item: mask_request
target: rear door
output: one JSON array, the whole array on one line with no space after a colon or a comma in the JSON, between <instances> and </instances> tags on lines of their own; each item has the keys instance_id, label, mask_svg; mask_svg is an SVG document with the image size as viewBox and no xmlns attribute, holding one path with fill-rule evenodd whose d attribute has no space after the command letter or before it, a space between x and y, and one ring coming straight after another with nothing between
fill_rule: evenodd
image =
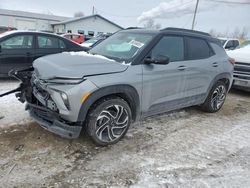
<instances>
[{"instance_id":1,"label":"rear door","mask_svg":"<svg viewBox=\"0 0 250 188\"><path fill-rule=\"evenodd\" d=\"M10 70L15 69L20 69L30 67L34 58L34 38L33 34L23 34L19 33L21 34L16 34L4 39L0 42L1 47L0 52L0 75L5 76L3 75L7 75Z\"/></svg>"},{"instance_id":2,"label":"rear door","mask_svg":"<svg viewBox=\"0 0 250 188\"><path fill-rule=\"evenodd\" d=\"M201 38L191 37L185 37L186 49L186 58L187 60L185 65L186 67L184 83L184 90L183 95L187 98L186 102L191 105L198 103L203 100L207 93L210 84L215 77L218 73L218 69L222 66L217 60L214 55L215 54L212 49L207 42L207 41Z\"/></svg>"},{"instance_id":3,"label":"rear door","mask_svg":"<svg viewBox=\"0 0 250 188\"><path fill-rule=\"evenodd\" d=\"M184 51L184 38L180 36L170 35L164 35L159 41L153 48L147 57L153 59L158 56L165 56L169 57L170 61L168 65L150 64L142 64L143 70L143 105L142 109L143 109L144 116L148 116L166 111L172 110L182 106L183 88L183 82L185 70Z\"/></svg>"},{"instance_id":4,"label":"rear door","mask_svg":"<svg viewBox=\"0 0 250 188\"><path fill-rule=\"evenodd\" d=\"M65 42L64 44L63 40L62 40L55 36L45 35L47 34L37 34L36 37L36 48L35 50L36 54L36 58L40 58L39 57L51 54L61 53L61 52L65 51L66 47Z\"/></svg>"}]
</instances>

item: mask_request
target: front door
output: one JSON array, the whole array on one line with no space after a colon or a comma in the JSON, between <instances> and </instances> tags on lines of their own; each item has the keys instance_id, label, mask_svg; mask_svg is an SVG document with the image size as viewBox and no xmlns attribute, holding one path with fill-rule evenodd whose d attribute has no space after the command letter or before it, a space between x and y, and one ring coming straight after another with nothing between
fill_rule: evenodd
<instances>
[{"instance_id":1,"label":"front door","mask_svg":"<svg viewBox=\"0 0 250 188\"><path fill-rule=\"evenodd\" d=\"M143 116L148 116L167 111L175 109L182 106L180 101L183 99L183 87L185 70L184 51L184 41L183 37L179 36L169 36L167 35L162 37L159 41L153 48L147 57L153 59L160 56L167 56L170 60L169 64L164 65L154 64L143 64L143 97L142 106Z\"/></svg>"},{"instance_id":2,"label":"front door","mask_svg":"<svg viewBox=\"0 0 250 188\"><path fill-rule=\"evenodd\" d=\"M33 35L29 34L17 34L19 35L12 36L0 42L0 76L7 76L9 71L13 69L18 70L16 69L28 68L32 63L34 54L33 41Z\"/></svg>"}]
</instances>

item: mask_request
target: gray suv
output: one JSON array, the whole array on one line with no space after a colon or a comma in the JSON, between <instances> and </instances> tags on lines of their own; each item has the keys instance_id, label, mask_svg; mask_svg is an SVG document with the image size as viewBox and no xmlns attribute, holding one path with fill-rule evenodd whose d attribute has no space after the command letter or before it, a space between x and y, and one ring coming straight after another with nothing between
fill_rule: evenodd
<instances>
[{"instance_id":1,"label":"gray suv","mask_svg":"<svg viewBox=\"0 0 250 188\"><path fill-rule=\"evenodd\" d=\"M217 112L222 106L232 83L233 67L219 40L211 37L208 33L174 28L167 28L162 30L129 29L121 31L113 35L92 49L88 52L67 52L59 54L46 56L35 60L31 69L27 70L17 71L12 74L23 81L17 93L19 100L26 101L29 112L36 122L49 131L68 138L77 138L84 127L95 143L99 145L113 144L119 141L126 133L131 123L142 118L169 111L191 106L199 105L204 110L208 112Z\"/></svg>"}]
</instances>

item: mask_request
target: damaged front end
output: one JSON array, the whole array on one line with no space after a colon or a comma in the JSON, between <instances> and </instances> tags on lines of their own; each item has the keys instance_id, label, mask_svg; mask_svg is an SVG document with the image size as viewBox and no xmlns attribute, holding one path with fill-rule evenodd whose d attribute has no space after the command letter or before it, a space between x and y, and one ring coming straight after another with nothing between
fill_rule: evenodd
<instances>
[{"instance_id":1,"label":"damaged front end","mask_svg":"<svg viewBox=\"0 0 250 188\"><path fill-rule=\"evenodd\" d=\"M64 119L60 116L58 107L51 97L51 93L46 90L48 83L44 82L45 81L39 79L36 75L33 67L29 68L20 70L10 71L9 75L21 81L19 87L15 89L2 94L0 94L0 98L10 94L14 93L19 101L26 104L25 109L29 111L30 116L42 127L49 131L66 138L75 138L79 137L82 127L80 124L70 122Z\"/></svg>"},{"instance_id":2,"label":"damaged front end","mask_svg":"<svg viewBox=\"0 0 250 188\"><path fill-rule=\"evenodd\" d=\"M0 97L3 97L10 94L15 93L16 93L16 95L17 99L23 103L26 101L29 102L31 102L32 93L32 89L31 82L32 73L34 69L33 67L29 67L31 68L17 70L13 70L9 72L9 76L13 77L20 81L21 81L20 86L15 89L2 94L0 94Z\"/></svg>"}]
</instances>

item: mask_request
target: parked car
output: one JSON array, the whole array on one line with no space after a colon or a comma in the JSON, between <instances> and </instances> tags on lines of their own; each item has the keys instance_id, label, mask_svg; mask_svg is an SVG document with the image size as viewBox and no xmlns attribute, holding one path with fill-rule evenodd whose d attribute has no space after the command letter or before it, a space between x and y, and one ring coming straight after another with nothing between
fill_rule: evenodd
<instances>
[{"instance_id":1,"label":"parked car","mask_svg":"<svg viewBox=\"0 0 250 188\"><path fill-rule=\"evenodd\" d=\"M99 35L95 37L92 37L94 38L88 40L81 44L81 46L85 47L92 48L104 40L112 35L113 34L102 34L100 35Z\"/></svg>"},{"instance_id":2,"label":"parked car","mask_svg":"<svg viewBox=\"0 0 250 188\"><path fill-rule=\"evenodd\" d=\"M27 101L27 108L34 120L49 131L68 138L77 138L84 126L95 143L99 145L113 144L119 141L126 133L131 123L142 118L169 111L191 106L198 105L207 112L216 112L221 109L226 98L227 93L231 86L233 75L233 67L219 40L211 37L208 33L174 28L167 28L159 31L139 29L120 31L93 48L88 52L72 52L46 56L35 60L32 69L15 73L15 76L23 80L18 96L20 101Z\"/></svg>"},{"instance_id":3,"label":"parked car","mask_svg":"<svg viewBox=\"0 0 250 188\"><path fill-rule=\"evenodd\" d=\"M222 44L224 49L228 50L232 50L236 48L236 47L240 45L240 41L237 39L222 38L219 38Z\"/></svg>"},{"instance_id":4,"label":"parked car","mask_svg":"<svg viewBox=\"0 0 250 188\"><path fill-rule=\"evenodd\" d=\"M4 26L0 26L0 34L5 32L8 31L17 30L17 28Z\"/></svg>"},{"instance_id":5,"label":"parked car","mask_svg":"<svg viewBox=\"0 0 250 188\"><path fill-rule=\"evenodd\" d=\"M39 57L50 54L60 53L66 51L78 51L87 50L87 48L82 47L79 45L64 38L54 34L45 33L41 32L21 31L11 31L0 34L0 77L8 77L8 72L13 69L27 68L27 67L31 66L33 61Z\"/></svg>"},{"instance_id":6,"label":"parked car","mask_svg":"<svg viewBox=\"0 0 250 188\"><path fill-rule=\"evenodd\" d=\"M248 41L246 41L246 42L239 46L237 49L233 50L227 52L229 56L235 59L234 76L234 78L233 87L236 88L248 91L250 91L250 42Z\"/></svg>"},{"instance_id":7,"label":"parked car","mask_svg":"<svg viewBox=\"0 0 250 188\"><path fill-rule=\"evenodd\" d=\"M80 34L65 33L67 34L63 34L62 36L70 40L79 44L81 44L85 42L85 39L84 35Z\"/></svg>"}]
</instances>

